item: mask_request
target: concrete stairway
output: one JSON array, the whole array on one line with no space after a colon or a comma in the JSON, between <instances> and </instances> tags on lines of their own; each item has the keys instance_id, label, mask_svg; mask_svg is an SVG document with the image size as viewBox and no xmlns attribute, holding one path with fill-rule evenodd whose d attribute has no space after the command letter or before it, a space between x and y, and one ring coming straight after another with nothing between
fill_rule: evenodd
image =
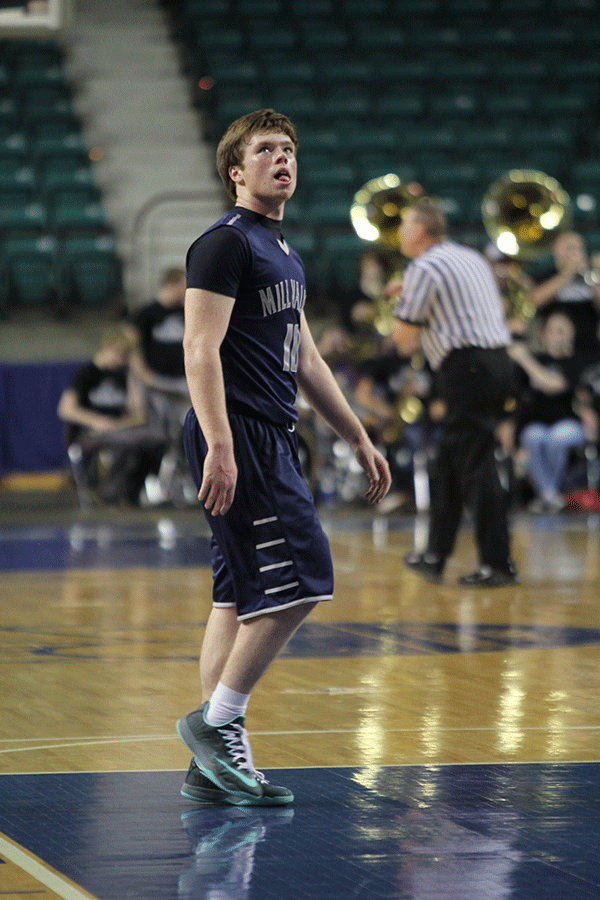
<instances>
[{"instance_id":1,"label":"concrete stairway","mask_svg":"<svg viewBox=\"0 0 600 900\"><path fill-rule=\"evenodd\" d=\"M152 0L77 0L73 25L66 37L69 75L78 87L76 103L83 121L86 141L95 154L97 179L104 192L106 213L118 236L120 252L125 262L125 281L128 306L136 306L153 296L160 273L168 265L182 265L189 243L223 211L224 194L214 174L214 150L202 144L200 117L190 105L187 84L180 72L178 60L161 8Z\"/></svg>"}]
</instances>

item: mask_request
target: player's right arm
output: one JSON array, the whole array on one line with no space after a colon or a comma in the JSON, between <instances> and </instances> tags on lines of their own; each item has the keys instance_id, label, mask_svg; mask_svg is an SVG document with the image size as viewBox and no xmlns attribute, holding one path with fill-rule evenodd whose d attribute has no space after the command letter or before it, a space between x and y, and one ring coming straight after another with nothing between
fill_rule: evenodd
<instances>
[{"instance_id":1,"label":"player's right arm","mask_svg":"<svg viewBox=\"0 0 600 900\"><path fill-rule=\"evenodd\" d=\"M235 299L199 288L188 288L186 292L184 350L186 376L192 404L208 447L208 452L204 463L202 484L198 495L199 499L214 516L227 513L233 501L237 478L232 433L228 422L223 373L219 351L227 330Z\"/></svg>"}]
</instances>

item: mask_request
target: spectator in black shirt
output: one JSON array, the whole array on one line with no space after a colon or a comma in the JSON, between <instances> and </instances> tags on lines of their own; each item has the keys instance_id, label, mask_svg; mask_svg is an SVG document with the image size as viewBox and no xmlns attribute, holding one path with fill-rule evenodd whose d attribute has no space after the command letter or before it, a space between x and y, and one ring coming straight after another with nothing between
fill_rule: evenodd
<instances>
[{"instance_id":1,"label":"spectator in black shirt","mask_svg":"<svg viewBox=\"0 0 600 900\"><path fill-rule=\"evenodd\" d=\"M579 352L597 354L600 350L600 345L597 334L600 321L600 283L596 278L597 270L593 268L594 263L590 260L582 236L574 232L567 232L560 235L553 244L555 272L538 284L532 291L531 299L537 310L542 322L553 312L562 312L572 320L575 328L574 349Z\"/></svg>"},{"instance_id":2,"label":"spectator in black shirt","mask_svg":"<svg viewBox=\"0 0 600 900\"><path fill-rule=\"evenodd\" d=\"M142 485L148 472L157 470L164 447L164 437L159 430L147 424L143 391L129 364L134 347L130 334L123 328L115 328L106 332L92 360L76 372L70 386L62 393L57 410L59 418L67 424L67 442L69 457L80 496L91 488L97 490L100 497L107 502L126 501L137 503Z\"/></svg>"},{"instance_id":3,"label":"spectator in black shirt","mask_svg":"<svg viewBox=\"0 0 600 900\"><path fill-rule=\"evenodd\" d=\"M179 439L182 421L190 405L189 394L185 377L183 346L184 322L184 304L186 285L185 269L174 267L165 270L161 278L159 290L156 299L131 313L128 324L138 347L132 358L132 367L145 386L150 418L163 428L165 435L175 442Z\"/></svg>"},{"instance_id":4,"label":"spectator in black shirt","mask_svg":"<svg viewBox=\"0 0 600 900\"><path fill-rule=\"evenodd\" d=\"M512 355L529 376L529 384L520 398L516 417L517 441L526 452L525 468L537 496L529 507L534 511L558 511L565 506L563 490L571 449L585 445L586 437L583 424L573 408L574 391L589 358L574 350L575 329L571 319L563 313L556 312L549 316L540 335L543 346L543 351L532 355L525 344L513 347Z\"/></svg>"}]
</instances>

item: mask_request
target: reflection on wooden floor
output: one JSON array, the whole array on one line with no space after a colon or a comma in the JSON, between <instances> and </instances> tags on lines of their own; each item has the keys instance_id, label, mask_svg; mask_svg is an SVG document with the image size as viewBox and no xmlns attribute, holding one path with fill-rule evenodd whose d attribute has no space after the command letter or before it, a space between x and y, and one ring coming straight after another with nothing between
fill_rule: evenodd
<instances>
[{"instance_id":1,"label":"reflection on wooden floor","mask_svg":"<svg viewBox=\"0 0 600 900\"><path fill-rule=\"evenodd\" d=\"M288 769L304 805L311 802L309 770L355 772L354 779L380 779L380 794L386 791L381 767L424 767L432 784L440 766L501 767L506 779L514 765L560 766L600 762L600 525L594 517L518 518L514 524L514 553L523 582L517 586L482 590L459 587L456 578L476 566L471 535L465 528L442 585L430 585L402 566L402 555L420 540L422 524L409 517L388 520L359 511L323 513L337 570L335 601L321 604L255 690L247 718L256 765L268 769ZM135 522L87 522L75 514L72 522L0 528L0 625L1 663L0 772L8 778L59 773L157 773L179 807L178 787L190 755L173 730L176 718L198 705L197 656L211 593L205 525L198 519L167 514ZM12 834L0 815L0 873L11 871L11 897L26 895L38 869L15 861L22 845L18 827ZM71 893L64 887L79 871L55 860L59 881L45 884L46 896L92 896L113 900L112 893ZM421 898L421 894L371 890L371 897ZM325 882L320 889L293 899L339 896ZM491 897L540 897L536 890L487 894ZM0 778L0 799L18 783ZM163 886L160 894L130 895L137 900L171 896ZM197 879L192 897L207 898Z\"/></svg>"}]
</instances>

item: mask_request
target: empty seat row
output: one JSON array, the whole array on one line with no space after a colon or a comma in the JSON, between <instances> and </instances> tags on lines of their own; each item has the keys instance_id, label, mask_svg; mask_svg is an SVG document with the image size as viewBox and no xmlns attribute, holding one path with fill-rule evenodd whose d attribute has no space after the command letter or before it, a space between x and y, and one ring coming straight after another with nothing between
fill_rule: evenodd
<instances>
[{"instance_id":1,"label":"empty seat row","mask_svg":"<svg viewBox=\"0 0 600 900\"><path fill-rule=\"evenodd\" d=\"M64 307L68 305L97 305L111 303L119 298L122 285L121 264L112 234L79 233L59 240L54 233L7 238L0 243L0 311L6 311L11 305L28 306L55 305Z\"/></svg>"},{"instance_id":2,"label":"empty seat row","mask_svg":"<svg viewBox=\"0 0 600 900\"><path fill-rule=\"evenodd\" d=\"M102 195L95 182L92 164L73 101L73 93L64 65L64 51L57 42L38 40L0 41L0 241L0 309L3 313L13 305L66 305L71 303L94 304L109 302L120 292L121 266L102 203Z\"/></svg>"}]
</instances>

